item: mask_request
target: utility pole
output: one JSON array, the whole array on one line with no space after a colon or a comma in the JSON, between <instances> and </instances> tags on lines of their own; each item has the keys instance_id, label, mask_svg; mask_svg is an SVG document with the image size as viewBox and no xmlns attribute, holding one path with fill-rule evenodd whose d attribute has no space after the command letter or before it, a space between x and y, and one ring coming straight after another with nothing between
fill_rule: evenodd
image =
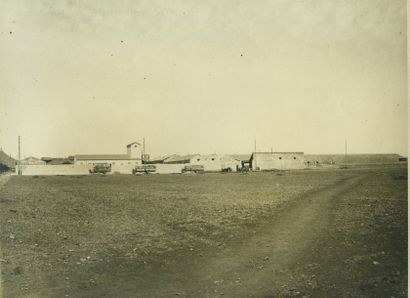
<instances>
[{"instance_id":1,"label":"utility pole","mask_svg":"<svg viewBox=\"0 0 410 298\"><path fill-rule=\"evenodd\" d=\"M21 172L21 164L20 166L21 158L21 143L20 136L18 136L18 162L17 167L18 175L19 175L23 174Z\"/></svg>"},{"instance_id":2,"label":"utility pole","mask_svg":"<svg viewBox=\"0 0 410 298\"><path fill-rule=\"evenodd\" d=\"M257 170L257 166L256 155L257 148L256 143L256 138L254 141L254 157L255 171Z\"/></svg>"},{"instance_id":3,"label":"utility pole","mask_svg":"<svg viewBox=\"0 0 410 298\"><path fill-rule=\"evenodd\" d=\"M146 159L145 150L145 137L143 137L142 151L142 155L141 160L144 165Z\"/></svg>"},{"instance_id":4,"label":"utility pole","mask_svg":"<svg viewBox=\"0 0 410 298\"><path fill-rule=\"evenodd\" d=\"M347 167L347 139L345 139L345 158L344 159L345 167Z\"/></svg>"}]
</instances>

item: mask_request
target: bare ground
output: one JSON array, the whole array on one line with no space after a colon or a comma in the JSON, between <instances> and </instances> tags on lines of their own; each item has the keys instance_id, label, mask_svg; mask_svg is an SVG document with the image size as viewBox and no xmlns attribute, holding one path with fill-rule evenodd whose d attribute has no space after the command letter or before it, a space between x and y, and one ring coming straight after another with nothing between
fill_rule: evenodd
<instances>
[{"instance_id":1,"label":"bare ground","mask_svg":"<svg viewBox=\"0 0 410 298\"><path fill-rule=\"evenodd\" d=\"M216 174L200 176L78 178L56 177L49 178L15 177L7 183L0 196L1 216L2 273L4 297L269 297L407 297L407 168L372 168L337 171L308 171L277 173L259 173L245 176ZM98 190L88 194L90 188Z\"/></svg>"}]
</instances>

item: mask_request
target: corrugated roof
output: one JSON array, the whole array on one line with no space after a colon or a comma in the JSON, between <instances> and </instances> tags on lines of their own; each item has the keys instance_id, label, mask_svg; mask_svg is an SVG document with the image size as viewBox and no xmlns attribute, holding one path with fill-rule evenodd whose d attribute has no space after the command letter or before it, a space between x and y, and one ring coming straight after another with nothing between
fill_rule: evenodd
<instances>
[{"instance_id":1,"label":"corrugated roof","mask_svg":"<svg viewBox=\"0 0 410 298\"><path fill-rule=\"evenodd\" d=\"M129 158L131 157L127 154L98 154L96 155L76 155L74 156L76 160L138 160L141 158Z\"/></svg>"}]
</instances>

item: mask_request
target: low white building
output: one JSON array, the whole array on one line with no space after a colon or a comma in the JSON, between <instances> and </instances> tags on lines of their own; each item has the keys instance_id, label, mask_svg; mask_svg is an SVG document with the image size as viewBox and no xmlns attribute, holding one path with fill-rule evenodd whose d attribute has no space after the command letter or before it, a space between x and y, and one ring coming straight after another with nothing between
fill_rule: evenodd
<instances>
[{"instance_id":1,"label":"low white building","mask_svg":"<svg viewBox=\"0 0 410 298\"><path fill-rule=\"evenodd\" d=\"M74 155L74 164L83 165L91 165L103 163L107 163L114 167L121 166L133 166L142 163L142 148L141 144L137 142L134 142L127 145L127 154L90 154Z\"/></svg>"},{"instance_id":2,"label":"low white building","mask_svg":"<svg viewBox=\"0 0 410 298\"><path fill-rule=\"evenodd\" d=\"M45 161L42 160L32 156L25 158L21 160L20 161L20 165L44 165L46 164Z\"/></svg>"},{"instance_id":3,"label":"low white building","mask_svg":"<svg viewBox=\"0 0 410 298\"><path fill-rule=\"evenodd\" d=\"M280 170L303 169L306 167L305 164L304 153L302 152L254 152L251 156L250 162L253 170Z\"/></svg>"},{"instance_id":4,"label":"low white building","mask_svg":"<svg viewBox=\"0 0 410 298\"><path fill-rule=\"evenodd\" d=\"M241 163L228 155L222 155L213 154L209 155L196 155L190 158L190 165L202 165L205 171L214 171L218 172L224 169L228 168L232 171L237 171L238 168L240 168Z\"/></svg>"}]
</instances>

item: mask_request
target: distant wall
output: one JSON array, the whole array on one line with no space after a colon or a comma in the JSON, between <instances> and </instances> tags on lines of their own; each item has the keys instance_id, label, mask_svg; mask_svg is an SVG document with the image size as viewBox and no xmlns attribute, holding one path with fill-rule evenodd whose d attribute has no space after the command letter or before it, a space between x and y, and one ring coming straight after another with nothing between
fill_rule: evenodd
<instances>
[{"instance_id":1,"label":"distant wall","mask_svg":"<svg viewBox=\"0 0 410 298\"><path fill-rule=\"evenodd\" d=\"M222 169L222 164L221 159L218 155L214 154L212 155L198 155L194 157L192 157L190 161L190 165L201 165L204 167L204 171L221 171Z\"/></svg>"},{"instance_id":2,"label":"distant wall","mask_svg":"<svg viewBox=\"0 0 410 298\"><path fill-rule=\"evenodd\" d=\"M340 165L345 163L350 164L390 164L399 162L400 155L396 154L347 154L346 159L344 154L317 154L319 155L306 154L304 159L312 164L317 162L321 165Z\"/></svg>"},{"instance_id":3,"label":"distant wall","mask_svg":"<svg viewBox=\"0 0 410 298\"><path fill-rule=\"evenodd\" d=\"M111 172L107 173L108 174L118 173L123 174L132 174L132 170L134 169L136 165L128 164L112 164L111 167Z\"/></svg>"},{"instance_id":4,"label":"distant wall","mask_svg":"<svg viewBox=\"0 0 410 298\"><path fill-rule=\"evenodd\" d=\"M156 168L156 173L163 174L181 173L182 169L187 165L185 164L155 164Z\"/></svg>"},{"instance_id":5,"label":"distant wall","mask_svg":"<svg viewBox=\"0 0 410 298\"><path fill-rule=\"evenodd\" d=\"M156 167L156 169L154 173L162 174L181 173L182 168L187 164L150 164ZM136 165L119 165L115 164L117 165L112 165L112 169L110 173L107 174L113 174L117 173L124 174L132 174L132 172Z\"/></svg>"},{"instance_id":6,"label":"distant wall","mask_svg":"<svg viewBox=\"0 0 410 298\"><path fill-rule=\"evenodd\" d=\"M89 175L89 171L91 168L91 166L85 165L21 165L22 175ZM17 174L17 168L16 171Z\"/></svg>"},{"instance_id":7,"label":"distant wall","mask_svg":"<svg viewBox=\"0 0 410 298\"><path fill-rule=\"evenodd\" d=\"M93 168L93 165L83 165L73 164L69 165L21 165L22 175L90 175L89 170ZM156 168L156 173L163 174L180 173L185 164L155 164ZM135 165L118 165L116 164L112 166L111 172L106 174L113 174L117 173L124 174L132 174L132 170L134 169Z\"/></svg>"},{"instance_id":8,"label":"distant wall","mask_svg":"<svg viewBox=\"0 0 410 298\"><path fill-rule=\"evenodd\" d=\"M303 154L281 153L254 153L252 161L252 167L255 171L256 169L263 170L278 170L297 169L301 169L305 168L305 160Z\"/></svg>"}]
</instances>

